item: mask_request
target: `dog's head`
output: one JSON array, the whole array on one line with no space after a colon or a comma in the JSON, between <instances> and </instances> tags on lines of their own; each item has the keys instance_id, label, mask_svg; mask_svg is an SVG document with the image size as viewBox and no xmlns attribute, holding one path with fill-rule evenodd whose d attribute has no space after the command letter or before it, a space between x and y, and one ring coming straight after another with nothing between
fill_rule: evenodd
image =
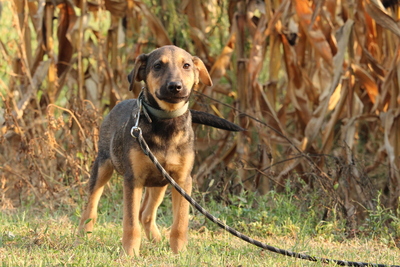
<instances>
[{"instance_id":1,"label":"dog's head","mask_svg":"<svg viewBox=\"0 0 400 267\"><path fill-rule=\"evenodd\" d=\"M189 99L192 90L200 81L206 85L211 86L212 82L208 72L203 62L197 57L191 55L184 50L175 46L164 46L155 50L148 54L142 54L136 59L134 68L128 77L129 82L142 81L146 82L146 89L145 93L148 101L153 105L156 105L163 110L170 111L178 109L184 105Z\"/></svg>"}]
</instances>

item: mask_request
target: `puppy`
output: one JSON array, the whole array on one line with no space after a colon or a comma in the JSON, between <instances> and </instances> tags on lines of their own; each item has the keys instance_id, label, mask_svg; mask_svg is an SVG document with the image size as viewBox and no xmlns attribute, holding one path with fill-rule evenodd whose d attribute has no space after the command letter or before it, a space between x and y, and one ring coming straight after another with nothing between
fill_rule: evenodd
<instances>
[{"instance_id":1,"label":"puppy","mask_svg":"<svg viewBox=\"0 0 400 267\"><path fill-rule=\"evenodd\" d=\"M204 63L197 57L191 55L184 50L174 46L165 46L146 54L142 54L136 59L134 69L129 76L129 80L144 81L145 85L139 99L125 100L116 105L105 119L100 129L99 150L90 176L88 205L82 215L79 228L81 233L91 233L97 216L98 203L105 185L110 179L114 169L124 177L123 198L123 231L122 244L124 251L127 255L138 255L141 241L141 224L148 238L156 242L161 240L160 232L156 224L156 216L157 210L163 199L168 183L148 158L142 151L136 139L131 136L131 129L136 123L139 113L139 102L141 101L143 108L138 124L142 131L143 136L152 152L165 169L186 192L190 195L192 187L191 173L194 160L194 134L192 128L192 116L187 104L192 91L200 81L206 85L211 86L212 82ZM189 204L176 190L172 189L173 222L170 235L170 245L173 252L177 253L185 248L187 241ZM145 187L143 201L142 195Z\"/></svg>"}]
</instances>

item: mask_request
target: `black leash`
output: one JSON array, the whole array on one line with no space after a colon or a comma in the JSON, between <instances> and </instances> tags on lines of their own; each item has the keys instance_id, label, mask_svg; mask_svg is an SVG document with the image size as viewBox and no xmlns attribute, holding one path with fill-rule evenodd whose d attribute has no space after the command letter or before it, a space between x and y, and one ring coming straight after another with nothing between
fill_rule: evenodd
<instances>
[{"instance_id":1,"label":"black leash","mask_svg":"<svg viewBox=\"0 0 400 267\"><path fill-rule=\"evenodd\" d=\"M145 155L147 155L159 170L165 179L167 179L172 186L192 205L200 212L204 215L211 221L217 224L221 228L227 231L233 235L249 243L272 252L287 256L306 260L315 262L330 263L334 263L341 266L360 266L383 267L400 267L400 265L393 265L377 264L361 262L356 262L340 260L336 260L324 258L320 258L312 256L306 254L298 253L274 247L251 238L237 231L231 227L225 224L217 218L211 214L201 206L177 184L173 178L169 175L161 165L156 158L149 148L147 144L142 135L141 129L137 123L131 130L131 135L138 140L140 146ZM138 118L137 122L140 120ZM140 115L140 109L139 112Z\"/></svg>"}]
</instances>

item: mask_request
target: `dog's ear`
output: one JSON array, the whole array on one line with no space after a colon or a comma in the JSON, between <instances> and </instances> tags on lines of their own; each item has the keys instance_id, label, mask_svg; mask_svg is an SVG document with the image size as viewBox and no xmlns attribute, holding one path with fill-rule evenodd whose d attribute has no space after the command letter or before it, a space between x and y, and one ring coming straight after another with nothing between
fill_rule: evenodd
<instances>
[{"instance_id":1,"label":"dog's ear","mask_svg":"<svg viewBox=\"0 0 400 267\"><path fill-rule=\"evenodd\" d=\"M193 58L194 65L198 71L199 78L202 83L206 85L211 86L213 85L211 78L202 60L199 58L195 56Z\"/></svg>"},{"instance_id":2,"label":"dog's ear","mask_svg":"<svg viewBox=\"0 0 400 267\"><path fill-rule=\"evenodd\" d=\"M146 54L141 54L136 58L134 67L133 69L127 77L130 84L130 90L132 90L132 86L135 80L139 82L145 80L145 75L146 64L148 57L148 55Z\"/></svg>"}]
</instances>

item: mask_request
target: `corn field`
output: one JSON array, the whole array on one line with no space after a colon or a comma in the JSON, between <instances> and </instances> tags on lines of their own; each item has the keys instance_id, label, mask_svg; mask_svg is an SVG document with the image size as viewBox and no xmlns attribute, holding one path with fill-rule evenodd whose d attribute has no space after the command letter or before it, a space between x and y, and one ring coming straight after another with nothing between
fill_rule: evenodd
<instances>
[{"instance_id":1,"label":"corn field","mask_svg":"<svg viewBox=\"0 0 400 267\"><path fill-rule=\"evenodd\" d=\"M195 124L197 154L193 177L198 190L223 196L252 190L264 194L272 190L283 191L288 187L299 192L319 191L327 210L338 206L344 217L354 220L362 219L366 211L376 209L377 202L396 212L399 206L400 186L400 1L358 0L207 0L203 1L131 0L36 0L1 1L0 86L1 97L0 116L0 208L10 208L33 202L53 209L61 205L76 205L76 199L84 196L91 165L97 151L98 129L103 118L118 101L138 96L142 84L133 84L133 93L128 90L127 74L131 71L135 58L160 46L174 44L198 56L205 62L213 81L213 87L200 86L191 98L191 107L223 117L246 128L245 132L233 133Z\"/></svg>"}]
</instances>

